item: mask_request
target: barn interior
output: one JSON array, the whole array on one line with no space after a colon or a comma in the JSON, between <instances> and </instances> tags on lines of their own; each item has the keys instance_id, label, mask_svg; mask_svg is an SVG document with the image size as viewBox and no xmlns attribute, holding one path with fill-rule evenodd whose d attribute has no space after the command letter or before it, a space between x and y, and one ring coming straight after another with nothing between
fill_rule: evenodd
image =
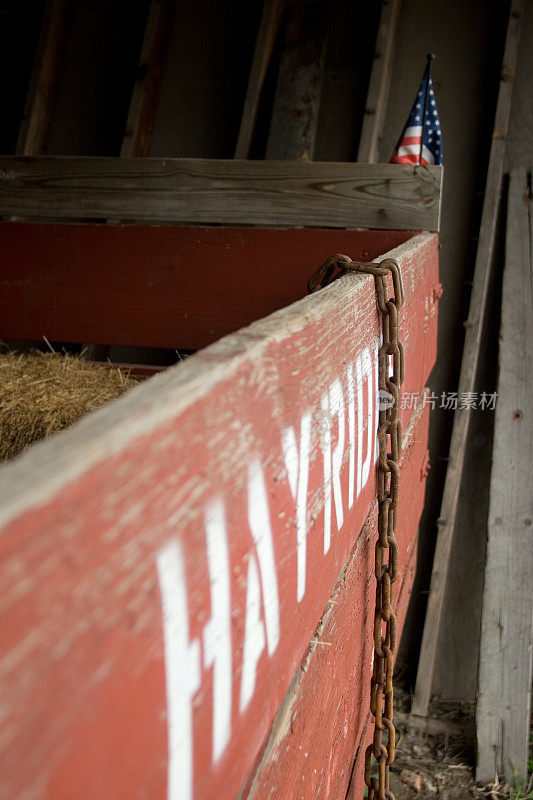
<instances>
[{"instance_id":1,"label":"barn interior","mask_svg":"<svg viewBox=\"0 0 533 800\"><path fill-rule=\"evenodd\" d=\"M0 61L4 76L4 123L0 128L0 201L4 227L23 221L86 224L89 218L51 208L50 215L15 202L8 173L14 156L24 165L36 157L67 157L104 159L197 159L388 164L417 91L429 51L435 54L432 77L443 134L444 170L439 255L442 296L439 307L437 360L428 382L433 397L429 433L430 468L419 534L417 571L396 664L402 691L418 699L418 715L411 715L411 730L465 737L465 724L474 749L476 704L479 695L481 636L494 453L496 408L471 408L464 437L454 433L454 406L440 399L469 389L478 396L498 394L500 330L510 176L513 170L529 170L533 161L533 2L387 0L371 3L349 0L113 0L1 0ZM239 297L231 322L217 321L218 300L204 299L201 272L182 278L197 304L208 303L211 323L194 336L163 345L144 328L145 345L93 335L81 344L59 338L50 345L95 360L144 365L148 371L174 364L224 335L304 296L308 262L298 263L274 299L279 277L273 272L266 286L252 280L244 260L247 248L256 250L265 262L279 257L277 249L252 233L244 242L235 271ZM48 348L36 335L15 335L16 325L6 322L1 334L6 349ZM0 286L6 292L22 241L16 232L3 234L6 270ZM465 331L476 327L475 364L468 384L463 383ZM458 462L461 481L455 487L452 522L441 515L446 483ZM112 226L137 222L127 205L89 221ZM489 266L481 306L473 306L475 271L482 255ZM82 284L90 309L91 247L89 242ZM531 577L520 608L528 638ZM331 252L343 252L342 231L331 229ZM530 712L531 662L518 669L529 683L526 715ZM523 410L524 442L531 442L530 409ZM460 704L467 722L450 722L450 711ZM291 104L294 91L301 91L301 113L295 114ZM152 247L126 237L117 247ZM222 247L215 226L209 257ZM161 212L154 224L173 226L173 218ZM409 234L397 231L389 245L400 244ZM16 307L6 311L6 321L19 315ZM140 289L128 314L143 301ZM447 578L436 590L435 573ZM257 83L251 109L250 85ZM524 556L532 557L529 536ZM300 228L291 246L297 251ZM370 227L355 219L352 227ZM286 256L279 272L289 269ZM523 288L530 300L531 285Z\"/></svg>"}]
</instances>

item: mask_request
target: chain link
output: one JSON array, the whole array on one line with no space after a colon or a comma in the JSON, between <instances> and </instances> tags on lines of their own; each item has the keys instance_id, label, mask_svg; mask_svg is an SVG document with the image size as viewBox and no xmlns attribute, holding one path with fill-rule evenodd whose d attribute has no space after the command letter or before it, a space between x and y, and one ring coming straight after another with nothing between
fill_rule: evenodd
<instances>
[{"instance_id":1,"label":"chain link","mask_svg":"<svg viewBox=\"0 0 533 800\"><path fill-rule=\"evenodd\" d=\"M399 337L399 312L404 302L404 296L400 268L394 259L386 258L378 264L353 262L348 256L337 254L328 259L308 282L308 292L314 292L336 279L350 272L366 273L374 276L382 337L378 357L379 401L377 499L378 503L378 537L375 548L376 599L373 631L374 651L370 706L374 721L373 741L365 751L365 783L368 788L368 800L395 800L389 785L389 768L395 758L395 730L393 722L393 668L396 649L396 618L393 608L393 588L398 572L398 547L396 539L399 486L399 461L401 450L402 432L399 414L401 385L404 379L404 349ZM393 296L387 300L387 278L392 277ZM377 763L377 777L373 774L373 758Z\"/></svg>"}]
</instances>

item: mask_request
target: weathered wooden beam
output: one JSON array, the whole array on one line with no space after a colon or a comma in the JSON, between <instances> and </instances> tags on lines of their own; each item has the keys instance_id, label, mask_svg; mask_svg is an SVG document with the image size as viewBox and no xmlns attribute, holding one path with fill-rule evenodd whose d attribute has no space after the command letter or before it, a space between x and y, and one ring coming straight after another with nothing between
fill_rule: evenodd
<instances>
[{"instance_id":1,"label":"weathered wooden beam","mask_svg":"<svg viewBox=\"0 0 533 800\"><path fill-rule=\"evenodd\" d=\"M379 146L385 121L391 77L391 70L395 39L401 6L401 0L383 0L372 69L369 84L357 157L357 162L368 163L374 163L379 160Z\"/></svg>"},{"instance_id":2,"label":"weathered wooden beam","mask_svg":"<svg viewBox=\"0 0 533 800\"><path fill-rule=\"evenodd\" d=\"M329 23L330 3L325 0L295 0L289 7L289 17L285 44L280 66L265 157L270 160L311 161L313 157L317 128Z\"/></svg>"},{"instance_id":3,"label":"weathered wooden beam","mask_svg":"<svg viewBox=\"0 0 533 800\"><path fill-rule=\"evenodd\" d=\"M129 109L125 132L122 143L120 155L124 157L148 157L150 150L150 139L154 124L159 101L163 71L168 40L173 3L169 0L151 0L137 72Z\"/></svg>"},{"instance_id":4,"label":"weathered wooden beam","mask_svg":"<svg viewBox=\"0 0 533 800\"><path fill-rule=\"evenodd\" d=\"M36 785L44 796L113 800L138 796L204 800L215 797L235 797L258 757L276 713L298 667L375 498L376 358L380 329L372 276L347 277L219 342L153 379L0 469L0 579L2 587L0 658L8 691L3 698L0 744L0 783L9 799L31 794ZM406 391L421 392L435 357L438 237L422 233L389 253L401 264L407 301L400 313L406 360ZM414 472L402 495L408 507L411 490L419 497L421 475L415 436L402 442L415 458ZM412 409L400 409L406 432Z\"/></svg>"},{"instance_id":5,"label":"weathered wooden beam","mask_svg":"<svg viewBox=\"0 0 533 800\"><path fill-rule=\"evenodd\" d=\"M245 159L249 157L254 132L262 89L270 61L284 6L286 0L265 0L257 37L253 59L251 67L234 157L238 159Z\"/></svg>"},{"instance_id":6,"label":"weathered wooden beam","mask_svg":"<svg viewBox=\"0 0 533 800\"><path fill-rule=\"evenodd\" d=\"M482 337L485 324L485 310L493 271L494 249L502 186L506 139L508 134L513 82L517 60L523 0L513 0L510 11L485 191L485 196L474 273L468 320L465 325L466 331L457 396L476 391L476 378ZM428 715L434 677L456 521L471 414L470 407L458 407L455 412L448 464L438 526L438 532L413 705L411 713L424 717Z\"/></svg>"},{"instance_id":7,"label":"weathered wooden beam","mask_svg":"<svg viewBox=\"0 0 533 800\"><path fill-rule=\"evenodd\" d=\"M32 155L40 155L45 152L55 98L56 87L64 41L65 14L69 0L49 0L45 9L40 37L35 57L22 121L16 147L16 153L23 156Z\"/></svg>"},{"instance_id":8,"label":"weathered wooden beam","mask_svg":"<svg viewBox=\"0 0 533 800\"><path fill-rule=\"evenodd\" d=\"M511 173L509 192L500 336L499 371L491 478L487 549L481 627L477 713L477 754L476 781L486 782L493 779L496 772L512 780L514 769L519 775L527 776L530 727L533 642L533 542L532 538L533 502L531 491L533 483L533 421L531 395L533 368L533 272L530 246L531 214L531 187L526 169L520 168Z\"/></svg>"},{"instance_id":9,"label":"weathered wooden beam","mask_svg":"<svg viewBox=\"0 0 533 800\"><path fill-rule=\"evenodd\" d=\"M188 159L142 159L51 157L32 158L0 157L0 205L3 213L33 218L74 218L81 219L126 218L141 221L168 221L178 223L213 223L423 230L438 231L442 177L442 167L413 168L409 166L319 162L307 163Z\"/></svg>"}]
</instances>

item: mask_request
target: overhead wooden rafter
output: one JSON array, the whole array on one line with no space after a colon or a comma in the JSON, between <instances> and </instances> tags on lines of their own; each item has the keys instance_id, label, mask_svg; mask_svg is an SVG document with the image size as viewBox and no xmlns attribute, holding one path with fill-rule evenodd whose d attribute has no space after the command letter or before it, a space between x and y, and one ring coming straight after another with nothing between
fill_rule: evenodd
<instances>
[{"instance_id":1,"label":"overhead wooden rafter","mask_svg":"<svg viewBox=\"0 0 533 800\"><path fill-rule=\"evenodd\" d=\"M376 40L376 44L365 109L357 157L357 162L368 163L376 163L379 158L379 145L385 121L390 86L392 61L396 34L401 5L401 0L383 0L380 20Z\"/></svg>"},{"instance_id":2,"label":"overhead wooden rafter","mask_svg":"<svg viewBox=\"0 0 533 800\"><path fill-rule=\"evenodd\" d=\"M326 0L297 0L288 6L287 31L279 71L265 158L292 161L309 161L313 160L325 61L331 3Z\"/></svg>"},{"instance_id":3,"label":"overhead wooden rafter","mask_svg":"<svg viewBox=\"0 0 533 800\"><path fill-rule=\"evenodd\" d=\"M124 157L148 157L150 152L150 140L153 129L160 96L162 78L167 48L173 4L170 0L151 0L148 13L144 37L140 55L136 78L132 94L120 155Z\"/></svg>"},{"instance_id":4,"label":"overhead wooden rafter","mask_svg":"<svg viewBox=\"0 0 533 800\"><path fill-rule=\"evenodd\" d=\"M35 57L22 121L20 126L16 149L16 153L21 156L40 155L46 152L46 147L56 94L56 88L65 36L65 16L69 0L48 0L44 14L40 37Z\"/></svg>"},{"instance_id":5,"label":"overhead wooden rafter","mask_svg":"<svg viewBox=\"0 0 533 800\"><path fill-rule=\"evenodd\" d=\"M280 23L284 6L286 0L265 0L259 27L253 59L250 71L246 95L244 103L238 137L234 155L235 159L245 159L249 157L259 106L262 91Z\"/></svg>"}]
</instances>

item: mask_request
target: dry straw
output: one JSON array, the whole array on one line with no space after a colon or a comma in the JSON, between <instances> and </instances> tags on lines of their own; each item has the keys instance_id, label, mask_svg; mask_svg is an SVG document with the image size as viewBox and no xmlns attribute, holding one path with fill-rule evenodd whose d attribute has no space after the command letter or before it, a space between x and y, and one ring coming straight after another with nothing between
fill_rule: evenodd
<instances>
[{"instance_id":1,"label":"dry straw","mask_svg":"<svg viewBox=\"0 0 533 800\"><path fill-rule=\"evenodd\" d=\"M29 354L6 353L0 355L0 460L5 461L14 457L29 445L71 425L84 414L119 396L139 382L117 368L94 364L80 357L66 354L33 352Z\"/></svg>"}]
</instances>

